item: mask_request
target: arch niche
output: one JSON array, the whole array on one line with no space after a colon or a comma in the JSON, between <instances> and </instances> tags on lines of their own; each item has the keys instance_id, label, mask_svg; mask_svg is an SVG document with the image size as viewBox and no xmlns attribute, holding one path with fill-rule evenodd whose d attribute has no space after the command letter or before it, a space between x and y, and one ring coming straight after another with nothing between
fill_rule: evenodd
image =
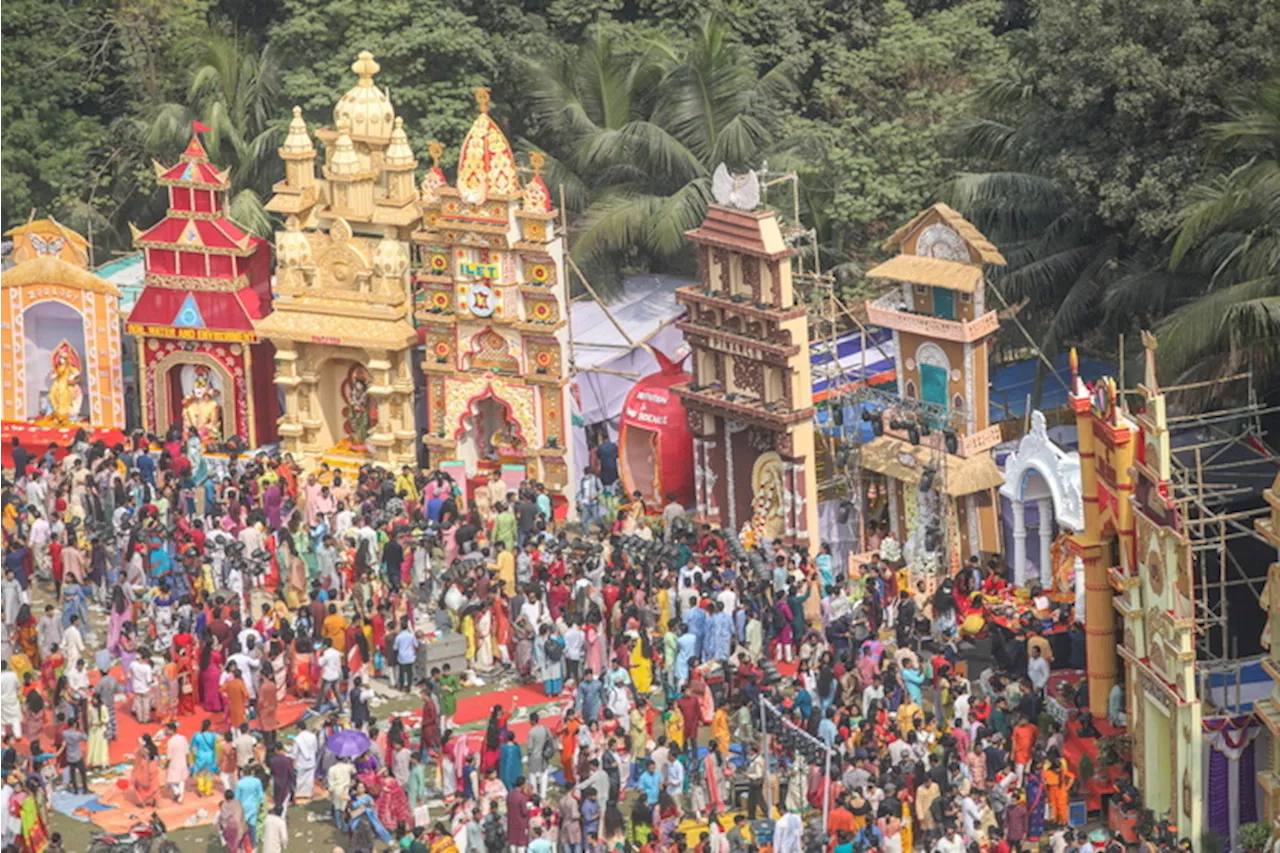
<instances>
[{"instance_id":1,"label":"arch niche","mask_svg":"<svg viewBox=\"0 0 1280 853\"><path fill-rule=\"evenodd\" d=\"M1017 448L1006 460L1001 494L1010 500L1013 520L1012 564L1015 584L1023 588L1035 581L1045 590L1053 587L1052 547L1057 531L1080 532L1083 528L1083 503L1081 495L1079 458L1077 453L1062 450L1048 438L1046 420L1040 411L1032 411L1031 431L1021 439ZM1034 503L1038 515L1036 544L1035 577L1031 576L1032 562L1029 558L1028 530L1026 508L1029 503ZM1075 591L1078 610L1083 613L1082 566L1076 565Z\"/></svg>"}]
</instances>

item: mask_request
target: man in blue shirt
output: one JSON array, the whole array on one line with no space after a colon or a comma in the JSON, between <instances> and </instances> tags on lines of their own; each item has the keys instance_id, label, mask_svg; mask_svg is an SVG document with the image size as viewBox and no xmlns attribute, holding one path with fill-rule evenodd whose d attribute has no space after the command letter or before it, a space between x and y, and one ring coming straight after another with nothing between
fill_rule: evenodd
<instances>
[{"instance_id":1,"label":"man in blue shirt","mask_svg":"<svg viewBox=\"0 0 1280 853\"><path fill-rule=\"evenodd\" d=\"M584 722L588 723L599 722L602 698L602 683L594 679L591 669L587 668L583 673L583 679L578 686L576 700L577 709Z\"/></svg>"},{"instance_id":2,"label":"man in blue shirt","mask_svg":"<svg viewBox=\"0 0 1280 853\"><path fill-rule=\"evenodd\" d=\"M406 691L411 690L413 666L416 660L418 641L413 632L410 630L407 617L402 617L400 621L400 630L395 639L394 644L397 666L397 688Z\"/></svg>"},{"instance_id":3,"label":"man in blue shirt","mask_svg":"<svg viewBox=\"0 0 1280 853\"><path fill-rule=\"evenodd\" d=\"M647 805L652 807L657 805L661 788L661 776L657 773L655 761L649 760L645 766L645 771L639 776L638 787L645 796Z\"/></svg>"},{"instance_id":4,"label":"man in blue shirt","mask_svg":"<svg viewBox=\"0 0 1280 853\"><path fill-rule=\"evenodd\" d=\"M593 788L588 788L583 791L583 799L581 805L581 812L584 842L588 845L592 845L594 839L598 838L601 808L597 798L597 791Z\"/></svg>"},{"instance_id":5,"label":"man in blue shirt","mask_svg":"<svg viewBox=\"0 0 1280 853\"><path fill-rule=\"evenodd\" d=\"M818 728L818 738L828 747L832 747L838 732L837 726L834 721L836 710L835 708L828 708Z\"/></svg>"}]
</instances>

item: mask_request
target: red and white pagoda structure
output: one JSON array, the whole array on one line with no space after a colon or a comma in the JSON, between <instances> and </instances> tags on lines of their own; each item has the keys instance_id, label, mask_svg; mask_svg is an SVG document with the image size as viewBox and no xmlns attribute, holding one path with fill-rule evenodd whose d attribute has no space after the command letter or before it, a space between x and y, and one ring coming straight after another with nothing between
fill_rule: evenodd
<instances>
[{"instance_id":1,"label":"red and white pagoda structure","mask_svg":"<svg viewBox=\"0 0 1280 853\"><path fill-rule=\"evenodd\" d=\"M271 254L268 242L246 233L226 215L225 196L230 186L229 171L214 167L196 133L176 165L167 168L155 163L158 184L168 188L169 202L167 217L143 233L135 229L134 244L145 253L145 287L128 320L127 333L137 336L138 346L143 428L161 435L176 423L199 429L207 443L223 442L234 434L251 447L275 440L277 407L273 384L274 354L271 343L259 340L253 323L271 312ZM255 396L254 387L272 390Z\"/></svg>"}]
</instances>

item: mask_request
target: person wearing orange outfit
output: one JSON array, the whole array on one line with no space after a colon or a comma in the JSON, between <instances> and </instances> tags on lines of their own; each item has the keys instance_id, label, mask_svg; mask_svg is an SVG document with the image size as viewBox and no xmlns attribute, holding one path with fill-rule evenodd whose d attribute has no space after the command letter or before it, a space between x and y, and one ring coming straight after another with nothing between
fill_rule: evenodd
<instances>
[{"instance_id":1,"label":"person wearing orange outfit","mask_svg":"<svg viewBox=\"0 0 1280 853\"><path fill-rule=\"evenodd\" d=\"M1064 826L1068 825L1069 807L1069 792L1077 777L1069 770L1065 761L1060 758L1053 758L1046 766L1043 773L1043 780L1046 788L1048 802L1050 809L1050 823Z\"/></svg>"},{"instance_id":2,"label":"person wearing orange outfit","mask_svg":"<svg viewBox=\"0 0 1280 853\"><path fill-rule=\"evenodd\" d=\"M1019 785L1025 778L1026 772L1031 761L1032 751L1039 734L1038 729L1025 714L1020 716L1018 725L1014 727L1011 736L1013 759L1016 766Z\"/></svg>"},{"instance_id":3,"label":"person wearing orange outfit","mask_svg":"<svg viewBox=\"0 0 1280 853\"><path fill-rule=\"evenodd\" d=\"M250 697L247 688L234 664L229 664L229 669L232 674L232 678L223 685L222 690L227 703L227 717L229 725L234 731L247 722L247 711Z\"/></svg>"}]
</instances>

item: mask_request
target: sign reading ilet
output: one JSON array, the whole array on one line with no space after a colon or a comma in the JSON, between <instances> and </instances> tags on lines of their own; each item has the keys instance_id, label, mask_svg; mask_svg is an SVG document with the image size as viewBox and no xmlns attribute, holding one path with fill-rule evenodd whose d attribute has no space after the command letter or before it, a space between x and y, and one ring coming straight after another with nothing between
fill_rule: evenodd
<instances>
[{"instance_id":1,"label":"sign reading ilet","mask_svg":"<svg viewBox=\"0 0 1280 853\"><path fill-rule=\"evenodd\" d=\"M464 262L460 264L459 269L463 276L473 277L487 279L497 279L499 274L499 269L497 264L486 263L482 264Z\"/></svg>"},{"instance_id":2,"label":"sign reading ilet","mask_svg":"<svg viewBox=\"0 0 1280 853\"><path fill-rule=\"evenodd\" d=\"M216 342L256 342L256 335L252 331L236 331L184 328L178 328L170 326L139 324L128 324L126 330L128 334L144 336L170 338L174 339Z\"/></svg>"}]
</instances>

